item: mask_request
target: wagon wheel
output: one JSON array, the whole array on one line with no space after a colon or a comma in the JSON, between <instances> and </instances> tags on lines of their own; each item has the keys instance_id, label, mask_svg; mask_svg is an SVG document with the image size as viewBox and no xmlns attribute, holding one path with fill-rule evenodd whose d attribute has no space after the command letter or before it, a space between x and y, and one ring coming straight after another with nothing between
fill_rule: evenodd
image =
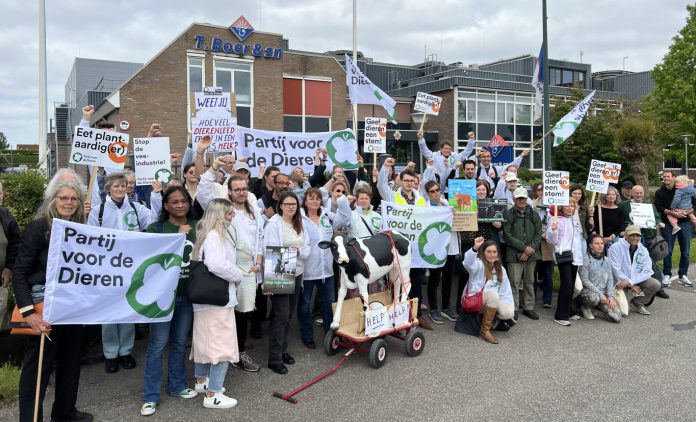
<instances>
[{"instance_id":1,"label":"wagon wheel","mask_svg":"<svg viewBox=\"0 0 696 422\"><path fill-rule=\"evenodd\" d=\"M371 366L375 368L379 368L383 366L386 361L387 355L387 344L384 339L378 338L373 341L369 353L369 361Z\"/></svg>"},{"instance_id":2,"label":"wagon wheel","mask_svg":"<svg viewBox=\"0 0 696 422\"><path fill-rule=\"evenodd\" d=\"M417 356L421 354L425 345L425 340L423 332L420 328L416 328L408 333L405 339L405 349L407 356L412 357Z\"/></svg>"},{"instance_id":3,"label":"wagon wheel","mask_svg":"<svg viewBox=\"0 0 696 422\"><path fill-rule=\"evenodd\" d=\"M333 330L329 330L326 334L323 343L324 351L328 356L332 356L338 353L340 348L338 344L340 340L338 336L336 336Z\"/></svg>"}]
</instances>

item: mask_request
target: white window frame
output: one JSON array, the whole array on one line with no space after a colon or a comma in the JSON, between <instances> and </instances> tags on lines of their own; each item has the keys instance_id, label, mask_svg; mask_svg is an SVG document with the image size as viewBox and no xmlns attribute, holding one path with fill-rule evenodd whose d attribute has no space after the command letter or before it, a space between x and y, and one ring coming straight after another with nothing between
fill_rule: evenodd
<instances>
[{"instance_id":1,"label":"white window frame","mask_svg":"<svg viewBox=\"0 0 696 422\"><path fill-rule=\"evenodd\" d=\"M253 65L255 60L221 55L212 55L213 65L213 85L217 87L217 71L216 62L217 60L249 65L250 81L250 101L249 105L243 105L240 107L248 107L250 111L250 128L254 128L254 67ZM234 91L234 78L231 78L231 87L233 93ZM234 73L235 71L246 72L245 70L237 70L223 69Z\"/></svg>"},{"instance_id":2,"label":"white window frame","mask_svg":"<svg viewBox=\"0 0 696 422\"><path fill-rule=\"evenodd\" d=\"M305 133L306 129L306 117L321 118L328 118L329 124L328 132L332 130L333 101L331 101L333 93L333 78L316 76L304 76L288 74L283 74L283 79L294 79L302 81L302 116L287 114L283 113L283 116L301 117L302 133ZM330 115L328 116L306 115L306 100L305 81L313 81L326 82L330 83Z\"/></svg>"},{"instance_id":3,"label":"white window frame","mask_svg":"<svg viewBox=\"0 0 696 422\"><path fill-rule=\"evenodd\" d=\"M205 87L205 54L199 53L188 52L186 60L186 82L187 86L186 99L186 115L188 116L187 121L187 128L188 132L191 132L191 118L194 117L191 112L190 101L191 88L190 85L190 68L189 59L193 57L202 59L202 86Z\"/></svg>"}]
</instances>

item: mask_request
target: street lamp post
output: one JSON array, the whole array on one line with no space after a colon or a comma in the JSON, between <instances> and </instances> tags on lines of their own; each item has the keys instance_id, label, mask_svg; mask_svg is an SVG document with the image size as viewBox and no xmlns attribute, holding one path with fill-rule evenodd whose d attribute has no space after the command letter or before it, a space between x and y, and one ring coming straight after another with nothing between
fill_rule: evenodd
<instances>
[{"instance_id":1,"label":"street lamp post","mask_svg":"<svg viewBox=\"0 0 696 422\"><path fill-rule=\"evenodd\" d=\"M688 156L688 148L690 144L689 142L692 136L691 134L684 134L683 133L682 138L684 142L685 150L685 156L684 160L685 166L684 164L685 170L685 174L688 178L689 173Z\"/></svg>"}]
</instances>

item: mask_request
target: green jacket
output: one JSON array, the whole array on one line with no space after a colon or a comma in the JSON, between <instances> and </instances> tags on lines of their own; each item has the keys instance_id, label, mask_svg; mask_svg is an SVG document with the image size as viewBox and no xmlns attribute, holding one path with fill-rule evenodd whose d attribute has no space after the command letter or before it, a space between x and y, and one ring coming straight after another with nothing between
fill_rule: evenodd
<instances>
[{"instance_id":1,"label":"green jacket","mask_svg":"<svg viewBox=\"0 0 696 422\"><path fill-rule=\"evenodd\" d=\"M630 214L631 214L631 200L625 200L620 203L619 207L623 212L626 217L626 220L623 229L625 229L628 225L633 224ZM656 230L654 229L643 229L642 227L641 231L644 236L649 239L655 238ZM661 223L660 215L657 210L653 203L652 207L655 218L656 224ZM643 203L648 203L647 201Z\"/></svg>"},{"instance_id":2,"label":"green jacket","mask_svg":"<svg viewBox=\"0 0 696 422\"><path fill-rule=\"evenodd\" d=\"M538 213L528 204L522 214L514 207L510 208L505 211L504 216L503 228L504 238L507 245L505 256L505 262L520 262L520 257L527 246L532 247L535 251L534 255L529 257L530 260L536 260L540 259L540 248L542 225Z\"/></svg>"}]
</instances>

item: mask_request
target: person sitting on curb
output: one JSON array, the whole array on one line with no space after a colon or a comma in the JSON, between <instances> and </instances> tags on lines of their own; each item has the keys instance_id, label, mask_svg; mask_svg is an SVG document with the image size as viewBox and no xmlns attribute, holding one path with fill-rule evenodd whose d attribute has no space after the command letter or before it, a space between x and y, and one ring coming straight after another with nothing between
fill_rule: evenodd
<instances>
[{"instance_id":1,"label":"person sitting on curb","mask_svg":"<svg viewBox=\"0 0 696 422\"><path fill-rule=\"evenodd\" d=\"M645 308L645 304L649 302L661 287L661 283L653 278L652 262L648 250L640 243L641 232L639 227L635 225L629 225L625 230L624 237L615 242L609 250L609 257L615 282L615 287L625 289L628 294L629 288L633 293L633 298L630 302L631 307L641 315L650 315L649 311Z\"/></svg>"},{"instance_id":2,"label":"person sitting on curb","mask_svg":"<svg viewBox=\"0 0 696 422\"><path fill-rule=\"evenodd\" d=\"M584 257L583 264L578 271L583 287L579 297L579 301L581 306L581 311L584 317L589 320L593 320L594 316L592 312L593 308L598 310L604 317L608 321L617 323L621 321L621 314L614 297L614 282L612 274L611 264L604 254L604 243L601 235L593 233L590 237L587 253Z\"/></svg>"}]
</instances>

